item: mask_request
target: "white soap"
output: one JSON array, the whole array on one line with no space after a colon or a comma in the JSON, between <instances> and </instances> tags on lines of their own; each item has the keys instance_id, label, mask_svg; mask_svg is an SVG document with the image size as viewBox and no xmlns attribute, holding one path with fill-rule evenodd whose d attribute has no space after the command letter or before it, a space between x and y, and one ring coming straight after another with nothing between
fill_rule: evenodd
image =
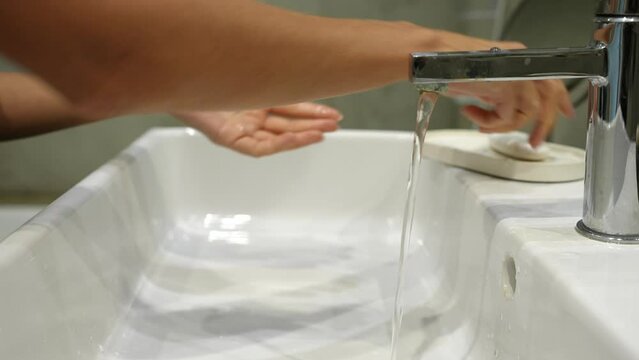
<instances>
[{"instance_id":1,"label":"white soap","mask_svg":"<svg viewBox=\"0 0 639 360\"><path fill-rule=\"evenodd\" d=\"M489 137L489 144L492 149L497 152L508 157L520 160L533 161L542 161L547 159L550 155L550 149L544 144L542 144L536 148L533 148L529 143L527 134L520 132L509 132L511 133L495 134L491 134Z\"/></svg>"}]
</instances>

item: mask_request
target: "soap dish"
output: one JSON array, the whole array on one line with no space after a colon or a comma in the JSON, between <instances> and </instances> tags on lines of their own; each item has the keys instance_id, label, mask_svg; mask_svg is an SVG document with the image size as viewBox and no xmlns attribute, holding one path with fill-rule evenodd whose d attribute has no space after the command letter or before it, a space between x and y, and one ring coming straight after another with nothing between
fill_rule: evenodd
<instances>
[{"instance_id":1,"label":"soap dish","mask_svg":"<svg viewBox=\"0 0 639 360\"><path fill-rule=\"evenodd\" d=\"M481 133L475 130L432 130L427 133L423 153L424 157L455 166L498 177L514 180L532 182L565 182L583 179L585 171L585 151L578 148L552 143L546 143L547 149L547 158L542 161L534 161L518 160L494 151L490 146L489 135Z\"/></svg>"}]
</instances>

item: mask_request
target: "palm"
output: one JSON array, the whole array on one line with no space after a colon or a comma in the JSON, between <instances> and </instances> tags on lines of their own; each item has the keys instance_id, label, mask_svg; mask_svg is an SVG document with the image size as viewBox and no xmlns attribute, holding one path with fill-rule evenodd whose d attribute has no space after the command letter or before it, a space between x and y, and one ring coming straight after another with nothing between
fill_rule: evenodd
<instances>
[{"instance_id":1,"label":"palm","mask_svg":"<svg viewBox=\"0 0 639 360\"><path fill-rule=\"evenodd\" d=\"M264 109L233 112L189 112L176 115L187 124L201 131L215 143L245 154L258 157L305 146L321 141L325 132L335 131L338 127L337 123L341 119L341 115L334 109L321 105L309 103L302 103L294 105Z\"/></svg>"}]
</instances>

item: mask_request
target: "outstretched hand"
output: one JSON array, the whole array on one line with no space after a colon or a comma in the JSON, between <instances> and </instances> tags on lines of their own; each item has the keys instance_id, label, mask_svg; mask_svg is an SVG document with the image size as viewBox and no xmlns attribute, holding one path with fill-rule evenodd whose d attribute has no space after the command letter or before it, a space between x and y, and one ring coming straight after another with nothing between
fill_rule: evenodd
<instances>
[{"instance_id":1,"label":"outstretched hand","mask_svg":"<svg viewBox=\"0 0 639 360\"><path fill-rule=\"evenodd\" d=\"M322 141L324 132L331 132L338 129L338 122L342 119L342 115L336 110L324 105L313 103L301 103L297 104L264 109L231 112L229 111L217 111L213 112L199 111L174 113L174 115L188 125L200 131L215 143L247 155L258 157L277 153L283 151L295 149Z\"/></svg>"}]
</instances>

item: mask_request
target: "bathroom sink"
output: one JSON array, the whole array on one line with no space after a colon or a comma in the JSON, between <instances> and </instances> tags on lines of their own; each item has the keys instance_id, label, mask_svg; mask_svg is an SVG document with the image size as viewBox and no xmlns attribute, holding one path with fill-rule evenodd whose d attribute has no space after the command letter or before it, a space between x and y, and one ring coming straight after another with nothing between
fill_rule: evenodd
<instances>
[{"instance_id":1,"label":"bathroom sink","mask_svg":"<svg viewBox=\"0 0 639 360\"><path fill-rule=\"evenodd\" d=\"M340 131L316 146L260 159L249 158L215 146L191 129L151 130L115 159L101 167L0 244L0 359L190 359L388 359L401 226L413 134L400 132ZM575 234L573 228L581 213L582 184L578 182L555 184L534 184L505 181L427 160L422 163L415 223L404 288L405 317L400 340L401 359L457 360L466 359L639 359L639 345L632 339L639 319L639 248L598 243Z\"/></svg>"},{"instance_id":2,"label":"bathroom sink","mask_svg":"<svg viewBox=\"0 0 639 360\"><path fill-rule=\"evenodd\" d=\"M44 208L44 205L0 204L0 241L6 237L35 215Z\"/></svg>"}]
</instances>

